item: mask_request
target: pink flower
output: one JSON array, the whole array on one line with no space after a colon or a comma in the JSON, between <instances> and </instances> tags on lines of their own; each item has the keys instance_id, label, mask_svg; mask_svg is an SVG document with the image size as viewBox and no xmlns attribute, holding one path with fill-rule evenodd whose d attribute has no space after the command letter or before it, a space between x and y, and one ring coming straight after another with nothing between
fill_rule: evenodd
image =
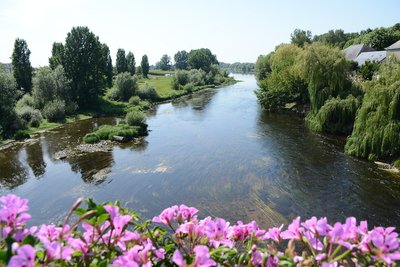
<instances>
[{"instance_id":1,"label":"pink flower","mask_svg":"<svg viewBox=\"0 0 400 267\"><path fill-rule=\"evenodd\" d=\"M11 194L6 196L0 197L0 201L2 204L0 211L0 223L6 224L3 230L3 235L7 235L15 229L20 228L31 218L30 214L24 212L29 210L28 203L28 199L22 199L15 195Z\"/></svg>"},{"instance_id":2,"label":"pink flower","mask_svg":"<svg viewBox=\"0 0 400 267\"><path fill-rule=\"evenodd\" d=\"M215 248L220 246L221 245L225 245L232 248L233 246L233 242L228 237L229 232L230 230L229 226L229 222L227 222L223 219L218 218L214 221L209 217L206 218L199 223L202 227L202 233L206 236L208 237L209 241L212 245Z\"/></svg>"},{"instance_id":3,"label":"pink flower","mask_svg":"<svg viewBox=\"0 0 400 267\"><path fill-rule=\"evenodd\" d=\"M192 207L187 207L187 206L182 204L182 205L179 206L177 218L178 222L181 223L185 221L189 221L196 215L198 211L196 208Z\"/></svg>"},{"instance_id":4,"label":"pink flower","mask_svg":"<svg viewBox=\"0 0 400 267\"><path fill-rule=\"evenodd\" d=\"M173 262L179 266L185 266L184 259L182 255L178 249L176 249L173 255L172 260Z\"/></svg>"},{"instance_id":5,"label":"pink flower","mask_svg":"<svg viewBox=\"0 0 400 267\"><path fill-rule=\"evenodd\" d=\"M194 248L195 257L194 262L194 266L203 266L201 267L215 266L216 264L216 262L210 258L209 251L208 247L201 245L199 245L195 247Z\"/></svg>"},{"instance_id":6,"label":"pink flower","mask_svg":"<svg viewBox=\"0 0 400 267\"><path fill-rule=\"evenodd\" d=\"M58 260L61 259L66 260L70 260L71 258L72 253L74 252L74 249L70 247L56 241L52 241L54 242L45 242L44 245L46 249L47 255L49 258L50 259L54 259Z\"/></svg>"},{"instance_id":7,"label":"pink flower","mask_svg":"<svg viewBox=\"0 0 400 267\"><path fill-rule=\"evenodd\" d=\"M297 218L293 220L291 224L288 226L288 230L284 231L281 233L281 237L284 239L290 239L301 240L303 231L304 231L304 228L300 227L300 217L297 217Z\"/></svg>"},{"instance_id":8,"label":"pink flower","mask_svg":"<svg viewBox=\"0 0 400 267\"><path fill-rule=\"evenodd\" d=\"M264 235L263 240L270 239L274 240L274 241L279 243L281 240L281 230L283 227L283 223L279 228L275 227L269 229L267 233Z\"/></svg>"},{"instance_id":9,"label":"pink flower","mask_svg":"<svg viewBox=\"0 0 400 267\"><path fill-rule=\"evenodd\" d=\"M158 216L154 217L152 221L154 222L163 224L171 226L171 223L175 221L176 221L177 217L178 206L175 205L162 211L162 213Z\"/></svg>"},{"instance_id":10,"label":"pink flower","mask_svg":"<svg viewBox=\"0 0 400 267\"><path fill-rule=\"evenodd\" d=\"M378 259L385 261L389 265L394 261L400 260L400 254L399 250L400 244L398 237L398 233L394 232L395 228L393 227L384 228L382 227L377 227L370 232L370 239L372 243L378 250L375 257L373 258Z\"/></svg>"},{"instance_id":11,"label":"pink flower","mask_svg":"<svg viewBox=\"0 0 400 267\"><path fill-rule=\"evenodd\" d=\"M119 216L119 208L118 206L106 205L105 204L104 208L109 214L110 215L110 219L113 220L117 216Z\"/></svg>"},{"instance_id":12,"label":"pink flower","mask_svg":"<svg viewBox=\"0 0 400 267\"><path fill-rule=\"evenodd\" d=\"M35 250L32 246L28 245L23 245L16 250L16 255L12 257L11 258L8 264L9 267L18 267L23 266L28 267L32 267L34 266L35 256Z\"/></svg>"}]
</instances>

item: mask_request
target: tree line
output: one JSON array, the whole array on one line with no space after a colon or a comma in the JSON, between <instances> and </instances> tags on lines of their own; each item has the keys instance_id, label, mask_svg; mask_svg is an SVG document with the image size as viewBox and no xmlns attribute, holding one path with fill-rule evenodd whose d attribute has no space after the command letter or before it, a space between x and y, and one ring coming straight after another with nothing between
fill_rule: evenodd
<instances>
[{"instance_id":1,"label":"tree line","mask_svg":"<svg viewBox=\"0 0 400 267\"><path fill-rule=\"evenodd\" d=\"M126 52L120 47L117 52L115 65L113 65L109 47L104 43L87 27L74 27L67 35L64 43L54 42L52 46L52 51L48 66L36 69L32 68L30 61L30 51L25 40L19 38L15 40L12 58L12 73L7 73L0 66L0 137L10 137L18 130L30 127L37 127L44 118L50 121L59 121L64 119L66 115L72 115L78 112L94 110L98 109L104 95L118 101L128 101L133 96L152 101L158 99L156 89L146 84L142 88L138 88L137 82L141 77L148 78L150 67L147 55L143 55L140 63L137 67L134 54L130 51ZM216 56L209 49L201 48L187 52L183 50L176 53L174 57L175 61L174 69L196 72L215 75L220 72L214 70L218 63ZM166 54L161 60L159 65L164 69L172 69L171 60ZM219 80L208 77L208 82L213 82ZM129 103L138 103L136 97ZM182 89L178 85L177 89Z\"/></svg>"},{"instance_id":2,"label":"tree line","mask_svg":"<svg viewBox=\"0 0 400 267\"><path fill-rule=\"evenodd\" d=\"M249 74L254 73L254 68L255 64L253 63L244 63L240 62L230 63L225 63L221 62L220 64L221 68L222 68L228 71L228 72L244 74Z\"/></svg>"},{"instance_id":3,"label":"tree line","mask_svg":"<svg viewBox=\"0 0 400 267\"><path fill-rule=\"evenodd\" d=\"M311 32L295 30L291 37L292 44L282 44L269 54L260 56L255 65L255 74L260 88L256 94L261 105L267 110L274 111L285 109L295 109L305 114L305 121L311 130L348 136L345 148L346 153L372 160L380 159L395 160L400 156L400 61L394 58L389 59L386 63L374 66L374 73L368 79L364 79L358 75L352 62L347 61L341 49L343 41L326 42L335 38L327 38L334 30L311 40ZM388 30L398 29L397 24ZM375 31L364 31L368 35Z\"/></svg>"}]
</instances>

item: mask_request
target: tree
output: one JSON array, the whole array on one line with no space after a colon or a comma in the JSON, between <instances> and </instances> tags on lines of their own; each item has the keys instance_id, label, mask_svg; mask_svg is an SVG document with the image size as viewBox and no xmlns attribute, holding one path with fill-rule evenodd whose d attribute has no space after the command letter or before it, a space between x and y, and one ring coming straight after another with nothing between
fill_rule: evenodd
<instances>
[{"instance_id":1,"label":"tree","mask_svg":"<svg viewBox=\"0 0 400 267\"><path fill-rule=\"evenodd\" d=\"M25 40L17 38L14 44L14 50L12 56L13 74L16 82L17 90L23 90L24 93L28 93L31 92L32 86L32 69L29 57L31 52L30 51Z\"/></svg>"},{"instance_id":2,"label":"tree","mask_svg":"<svg viewBox=\"0 0 400 267\"><path fill-rule=\"evenodd\" d=\"M346 34L342 29L339 29L335 30L331 30L326 33L322 34L323 35L315 36L312 41L317 41L327 45L338 46L341 50L347 41L348 41L350 34Z\"/></svg>"},{"instance_id":3,"label":"tree","mask_svg":"<svg viewBox=\"0 0 400 267\"><path fill-rule=\"evenodd\" d=\"M108 46L105 44L103 44L102 47L103 52L103 56L105 63L105 70L106 80L106 84L108 87L112 87L113 73L112 59L110 55L110 51Z\"/></svg>"},{"instance_id":4,"label":"tree","mask_svg":"<svg viewBox=\"0 0 400 267\"><path fill-rule=\"evenodd\" d=\"M141 63L141 70L144 77L147 78L148 76L149 68L149 64L147 55L143 55Z\"/></svg>"},{"instance_id":5,"label":"tree","mask_svg":"<svg viewBox=\"0 0 400 267\"><path fill-rule=\"evenodd\" d=\"M0 137L8 135L11 131L12 125L16 119L16 115L14 109L14 107L16 100L17 93L15 80L11 74L6 72L0 68Z\"/></svg>"},{"instance_id":6,"label":"tree","mask_svg":"<svg viewBox=\"0 0 400 267\"><path fill-rule=\"evenodd\" d=\"M127 72L127 63L125 55L125 50L123 49L118 49L116 59L116 69L118 74L123 72Z\"/></svg>"},{"instance_id":7,"label":"tree","mask_svg":"<svg viewBox=\"0 0 400 267\"><path fill-rule=\"evenodd\" d=\"M215 64L219 64L215 55L213 55L209 49L205 48L200 48L202 49L191 50L188 56L188 63L191 69L201 69L205 71L205 72L209 72L211 68L211 65Z\"/></svg>"},{"instance_id":8,"label":"tree","mask_svg":"<svg viewBox=\"0 0 400 267\"><path fill-rule=\"evenodd\" d=\"M177 69L181 69L185 70L188 69L188 53L184 50L180 51L178 51L174 56L175 64L175 68Z\"/></svg>"},{"instance_id":9,"label":"tree","mask_svg":"<svg viewBox=\"0 0 400 267\"><path fill-rule=\"evenodd\" d=\"M62 43L54 42L52 48L52 55L49 59L49 64L50 68L54 70L58 65L62 65L63 64L64 50L64 46Z\"/></svg>"},{"instance_id":10,"label":"tree","mask_svg":"<svg viewBox=\"0 0 400 267\"><path fill-rule=\"evenodd\" d=\"M160 69L165 71L171 69L171 58L166 54L164 55L163 55L159 62L156 63L156 67Z\"/></svg>"},{"instance_id":11,"label":"tree","mask_svg":"<svg viewBox=\"0 0 400 267\"><path fill-rule=\"evenodd\" d=\"M105 64L103 55L102 46L97 36L86 27L74 27L67 35L65 46L64 60L63 64L67 78L70 79L72 90L72 94L73 98L78 104L81 109L92 107L93 105L97 103L98 98L103 92L105 82L104 78L105 74L104 68Z\"/></svg>"},{"instance_id":12,"label":"tree","mask_svg":"<svg viewBox=\"0 0 400 267\"><path fill-rule=\"evenodd\" d=\"M127 67L127 71L132 75L136 74L135 73L136 68L135 66L136 64L134 54L131 52L129 52L126 57Z\"/></svg>"},{"instance_id":13,"label":"tree","mask_svg":"<svg viewBox=\"0 0 400 267\"><path fill-rule=\"evenodd\" d=\"M272 52L267 55L260 55L257 60L254 67L254 74L259 83L260 82L266 78L267 78L268 73L272 72L271 71L271 58L274 52Z\"/></svg>"},{"instance_id":14,"label":"tree","mask_svg":"<svg viewBox=\"0 0 400 267\"><path fill-rule=\"evenodd\" d=\"M299 29L295 29L293 33L291 35L291 43L294 44L295 44L300 47L303 47L305 43L311 43L311 37L312 35L310 31L306 31Z\"/></svg>"}]
</instances>

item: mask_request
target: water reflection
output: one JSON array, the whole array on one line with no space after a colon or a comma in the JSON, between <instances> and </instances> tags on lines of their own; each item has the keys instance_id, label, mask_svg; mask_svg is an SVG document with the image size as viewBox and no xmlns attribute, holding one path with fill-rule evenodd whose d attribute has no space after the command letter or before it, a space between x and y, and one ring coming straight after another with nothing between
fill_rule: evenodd
<instances>
[{"instance_id":1,"label":"water reflection","mask_svg":"<svg viewBox=\"0 0 400 267\"><path fill-rule=\"evenodd\" d=\"M21 158L25 151L19 149L18 145L15 147L11 148L4 151L0 151L0 186L8 190L10 190L23 184L27 181L28 177L28 171L26 167L21 161Z\"/></svg>"},{"instance_id":2,"label":"water reflection","mask_svg":"<svg viewBox=\"0 0 400 267\"><path fill-rule=\"evenodd\" d=\"M26 160L33 173L35 177L40 177L44 175L46 168L46 164L44 160L41 141L35 142L26 146L25 145L26 156L27 156Z\"/></svg>"}]
</instances>

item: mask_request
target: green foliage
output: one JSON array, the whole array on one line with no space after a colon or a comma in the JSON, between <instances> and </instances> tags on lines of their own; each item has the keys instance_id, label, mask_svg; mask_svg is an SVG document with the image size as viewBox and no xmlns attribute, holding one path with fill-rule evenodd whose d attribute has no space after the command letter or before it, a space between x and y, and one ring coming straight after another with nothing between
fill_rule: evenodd
<instances>
[{"instance_id":1,"label":"green foliage","mask_svg":"<svg viewBox=\"0 0 400 267\"><path fill-rule=\"evenodd\" d=\"M43 115L48 121L53 122L61 121L65 120L66 112L66 110L65 101L57 99L46 103L46 104L43 109Z\"/></svg>"},{"instance_id":2,"label":"green foliage","mask_svg":"<svg viewBox=\"0 0 400 267\"><path fill-rule=\"evenodd\" d=\"M326 33L320 35L314 36L313 41L315 42L319 42L323 44L328 45L339 47L341 49L343 48L345 44L354 34L349 33L345 33L342 29L339 29L335 30L331 30Z\"/></svg>"},{"instance_id":3,"label":"green foliage","mask_svg":"<svg viewBox=\"0 0 400 267\"><path fill-rule=\"evenodd\" d=\"M105 44L102 44L103 58L103 59L105 63L105 70L104 70L106 78L106 84L109 88L110 87L112 86L113 76L113 72L112 59L110 53L109 47Z\"/></svg>"},{"instance_id":4,"label":"green foliage","mask_svg":"<svg viewBox=\"0 0 400 267\"><path fill-rule=\"evenodd\" d=\"M394 161L393 165L398 168L400 168L400 159L398 159Z\"/></svg>"},{"instance_id":5,"label":"green foliage","mask_svg":"<svg viewBox=\"0 0 400 267\"><path fill-rule=\"evenodd\" d=\"M12 59L13 73L16 83L17 89L23 91L24 93L31 92L32 88L32 69L30 61L30 51L25 40L17 38L14 44L14 49L12 55Z\"/></svg>"},{"instance_id":6,"label":"green foliage","mask_svg":"<svg viewBox=\"0 0 400 267\"><path fill-rule=\"evenodd\" d=\"M138 126L130 126L122 124L111 126L113 125L105 125L101 126L95 131L84 136L83 141L86 143L94 143L99 141L100 140L112 140L114 135L115 136L120 136L124 137L128 139L132 139L141 135L141 128Z\"/></svg>"},{"instance_id":7,"label":"green foliage","mask_svg":"<svg viewBox=\"0 0 400 267\"><path fill-rule=\"evenodd\" d=\"M148 77L149 69L150 68L147 55L143 55L141 63L141 69L142 75L146 78Z\"/></svg>"},{"instance_id":8,"label":"green foliage","mask_svg":"<svg viewBox=\"0 0 400 267\"><path fill-rule=\"evenodd\" d=\"M178 70L175 75L176 80L179 85L184 85L188 83L189 81L190 83L189 71L183 70Z\"/></svg>"},{"instance_id":9,"label":"green foliage","mask_svg":"<svg viewBox=\"0 0 400 267\"><path fill-rule=\"evenodd\" d=\"M24 94L22 98L18 100L15 106L16 110L17 109L21 108L25 106L34 107L34 98L29 94Z\"/></svg>"},{"instance_id":10,"label":"green foliage","mask_svg":"<svg viewBox=\"0 0 400 267\"><path fill-rule=\"evenodd\" d=\"M63 101L68 104L73 101L71 99L72 89L69 82L66 76L64 69L60 64L53 70L48 67L42 67L37 70L34 79L34 85L32 94L34 106L39 109L43 109L44 106L49 102L55 99L59 99Z\"/></svg>"},{"instance_id":11,"label":"green foliage","mask_svg":"<svg viewBox=\"0 0 400 267\"><path fill-rule=\"evenodd\" d=\"M324 105L319 109L317 113L309 113L306 118L306 121L310 129L317 132L323 132L347 135L351 133L356 113L359 106L359 101L355 97L350 95L345 99L336 98L332 98L326 101Z\"/></svg>"},{"instance_id":12,"label":"green foliage","mask_svg":"<svg viewBox=\"0 0 400 267\"><path fill-rule=\"evenodd\" d=\"M184 90L188 92L193 92L195 88L194 84L193 83L189 83L184 86Z\"/></svg>"},{"instance_id":13,"label":"green foliage","mask_svg":"<svg viewBox=\"0 0 400 267\"><path fill-rule=\"evenodd\" d=\"M152 101L157 101L159 97L158 96L157 92L154 86L152 86L147 83L145 83L143 87L138 89L137 91L137 95L142 99L146 99Z\"/></svg>"},{"instance_id":14,"label":"green foliage","mask_svg":"<svg viewBox=\"0 0 400 267\"><path fill-rule=\"evenodd\" d=\"M204 70L200 69L191 69L189 72L189 81L195 85L195 86L199 86L207 84L206 83L205 78L206 80L206 73ZM211 69L211 66L210 67Z\"/></svg>"},{"instance_id":15,"label":"green foliage","mask_svg":"<svg viewBox=\"0 0 400 267\"><path fill-rule=\"evenodd\" d=\"M100 141L99 137L97 135L93 133L88 133L90 134L86 134L83 139L84 143L89 144L91 144L96 143Z\"/></svg>"},{"instance_id":16,"label":"green foliage","mask_svg":"<svg viewBox=\"0 0 400 267\"><path fill-rule=\"evenodd\" d=\"M132 96L129 100L129 104L132 105L139 105L140 101L141 100L139 96Z\"/></svg>"},{"instance_id":17,"label":"green foliage","mask_svg":"<svg viewBox=\"0 0 400 267\"><path fill-rule=\"evenodd\" d=\"M105 83L105 79L106 75L105 70L105 61L103 49L103 45L99 41L98 37L86 27L74 27L66 36L63 65L66 76L70 81L72 92L72 101L76 102L81 110L83 109L95 106L98 101L98 97L102 95Z\"/></svg>"},{"instance_id":18,"label":"green foliage","mask_svg":"<svg viewBox=\"0 0 400 267\"><path fill-rule=\"evenodd\" d=\"M380 79L375 81L365 82L364 86L366 92L361 106L357 113L352 135L348 138L345 148L346 153L360 157L369 158L377 158L394 157L399 156L400 152L400 62L392 62L388 64L382 64L378 73Z\"/></svg>"},{"instance_id":19,"label":"green foliage","mask_svg":"<svg viewBox=\"0 0 400 267\"><path fill-rule=\"evenodd\" d=\"M166 54L162 56L159 62L156 63L156 68L159 69L164 70L162 71L170 70L172 66L171 63L171 58Z\"/></svg>"},{"instance_id":20,"label":"green foliage","mask_svg":"<svg viewBox=\"0 0 400 267\"><path fill-rule=\"evenodd\" d=\"M384 28L383 27L372 30L361 32L359 36L349 40L344 47L347 47L353 44L361 44L359 43L369 44L373 48L377 50L383 50L387 47L391 45L400 39L400 31L397 27L393 26L394 27Z\"/></svg>"},{"instance_id":21,"label":"green foliage","mask_svg":"<svg viewBox=\"0 0 400 267\"><path fill-rule=\"evenodd\" d=\"M381 64L374 62L367 61L358 69L357 73L365 80L371 80L374 74L379 70L379 65Z\"/></svg>"},{"instance_id":22,"label":"green foliage","mask_svg":"<svg viewBox=\"0 0 400 267\"><path fill-rule=\"evenodd\" d=\"M267 55L260 55L257 60L255 64L254 71L255 76L258 82L259 82L267 78L267 75L272 71L271 66L271 57L272 57L274 52L272 52Z\"/></svg>"},{"instance_id":23,"label":"green foliage","mask_svg":"<svg viewBox=\"0 0 400 267\"><path fill-rule=\"evenodd\" d=\"M128 52L127 56L126 57L127 71L132 75L134 75L136 70L135 64L136 65L134 54L132 52Z\"/></svg>"},{"instance_id":24,"label":"green foliage","mask_svg":"<svg viewBox=\"0 0 400 267\"><path fill-rule=\"evenodd\" d=\"M211 68L211 65L215 64L219 64L218 63L216 56L208 49L206 48L203 48L199 49L191 50L188 55L188 64L191 69L200 69L206 72L209 72Z\"/></svg>"},{"instance_id":25,"label":"green foliage","mask_svg":"<svg viewBox=\"0 0 400 267\"><path fill-rule=\"evenodd\" d=\"M18 130L14 135L14 139L17 140L29 139L30 137L29 133L27 132L29 131L23 130Z\"/></svg>"},{"instance_id":26,"label":"green foliage","mask_svg":"<svg viewBox=\"0 0 400 267\"><path fill-rule=\"evenodd\" d=\"M130 126L138 126L142 127L142 126L146 125L146 118L144 113L139 111L131 111L126 114L125 119L126 123Z\"/></svg>"},{"instance_id":27,"label":"green foliage","mask_svg":"<svg viewBox=\"0 0 400 267\"><path fill-rule=\"evenodd\" d=\"M311 43L311 39L312 35L310 31L306 31L299 29L295 29L293 33L291 35L291 43L296 45L300 47L302 47L307 43Z\"/></svg>"},{"instance_id":28,"label":"green foliage","mask_svg":"<svg viewBox=\"0 0 400 267\"><path fill-rule=\"evenodd\" d=\"M347 74L349 69L349 65L345 58L343 53L339 49L317 43L313 43L305 48L301 55L298 67L300 76L308 85L309 98L312 112L317 112L319 108L323 106L326 100L332 96L335 97L345 89L347 78Z\"/></svg>"},{"instance_id":29,"label":"green foliage","mask_svg":"<svg viewBox=\"0 0 400 267\"><path fill-rule=\"evenodd\" d=\"M303 104L308 103L307 89L306 84L303 79L300 78L297 68L298 61L303 49L293 44L289 44L287 45L282 45L272 54L266 57L260 57L256 64L259 77L260 78L266 77L259 80L260 89L256 93L258 99L262 106L268 110L282 109L286 104L295 102L299 104ZM272 69L270 73L266 72L268 68ZM262 70L258 68L264 68Z\"/></svg>"},{"instance_id":30,"label":"green foliage","mask_svg":"<svg viewBox=\"0 0 400 267\"><path fill-rule=\"evenodd\" d=\"M63 44L58 42L54 42L52 48L52 55L49 59L49 64L50 68L54 70L57 66L62 65L63 65L64 50L64 46Z\"/></svg>"},{"instance_id":31,"label":"green foliage","mask_svg":"<svg viewBox=\"0 0 400 267\"><path fill-rule=\"evenodd\" d=\"M188 53L184 50L180 51L178 51L174 56L175 64L175 68L178 69L184 70L188 69Z\"/></svg>"},{"instance_id":32,"label":"green foliage","mask_svg":"<svg viewBox=\"0 0 400 267\"><path fill-rule=\"evenodd\" d=\"M137 89L137 78L133 76L131 76L128 72L124 72L117 75L114 84L114 86L108 95L111 99L116 100L128 101L130 97L132 97L135 93Z\"/></svg>"},{"instance_id":33,"label":"green foliage","mask_svg":"<svg viewBox=\"0 0 400 267\"><path fill-rule=\"evenodd\" d=\"M125 54L125 50L120 48L121 49L118 49L116 57L116 69L118 74L120 73L127 72L128 70L127 62Z\"/></svg>"},{"instance_id":34,"label":"green foliage","mask_svg":"<svg viewBox=\"0 0 400 267\"><path fill-rule=\"evenodd\" d=\"M40 124L42 120L42 116L40 110L32 108L31 106L24 106L16 108L16 111L17 115L27 123L33 124L34 127L38 127Z\"/></svg>"},{"instance_id":35,"label":"green foliage","mask_svg":"<svg viewBox=\"0 0 400 267\"><path fill-rule=\"evenodd\" d=\"M17 117L14 109L14 105L16 101L17 94L16 85L15 81L13 77L10 73L7 73L0 68L0 128L1 130L0 135L7 136L11 134L13 130L16 117Z\"/></svg>"}]
</instances>

